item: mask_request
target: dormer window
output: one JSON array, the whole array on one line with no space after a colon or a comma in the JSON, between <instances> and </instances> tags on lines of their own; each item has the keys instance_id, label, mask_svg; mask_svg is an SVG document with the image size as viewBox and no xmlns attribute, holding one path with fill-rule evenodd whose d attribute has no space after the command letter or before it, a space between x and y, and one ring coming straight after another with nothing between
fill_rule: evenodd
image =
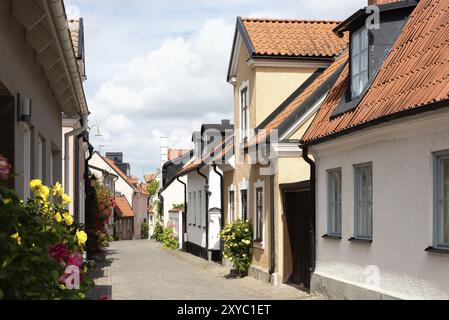
<instances>
[{"instance_id":1,"label":"dormer window","mask_svg":"<svg viewBox=\"0 0 449 320\"><path fill-rule=\"evenodd\" d=\"M365 26L361 28L352 34L351 45L351 77L352 99L356 98L360 96L368 82L368 30Z\"/></svg>"}]
</instances>

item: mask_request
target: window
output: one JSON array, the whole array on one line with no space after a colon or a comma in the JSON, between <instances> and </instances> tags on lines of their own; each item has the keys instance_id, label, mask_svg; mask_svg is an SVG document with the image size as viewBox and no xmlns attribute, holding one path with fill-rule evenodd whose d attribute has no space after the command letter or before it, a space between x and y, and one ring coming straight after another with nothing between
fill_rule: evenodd
<instances>
[{"instance_id":1,"label":"window","mask_svg":"<svg viewBox=\"0 0 449 320\"><path fill-rule=\"evenodd\" d=\"M263 225L264 221L263 220L264 218L263 214L264 208L264 199L263 192L264 188L262 187L256 187L255 192L255 205L256 203L255 210L256 208L255 217L255 241L261 242L262 244L263 240Z\"/></svg>"},{"instance_id":2,"label":"window","mask_svg":"<svg viewBox=\"0 0 449 320\"><path fill-rule=\"evenodd\" d=\"M25 124L24 128L23 145L24 150L23 151L23 173L24 198L25 200L31 197L30 193L29 184L29 183L31 179L31 129L27 126Z\"/></svg>"},{"instance_id":3,"label":"window","mask_svg":"<svg viewBox=\"0 0 449 320\"><path fill-rule=\"evenodd\" d=\"M342 193L342 178L341 169L337 169L335 170L329 170L328 173L328 234L330 235L341 236L342 230L342 223L341 219L342 213L342 203L341 199Z\"/></svg>"},{"instance_id":4,"label":"window","mask_svg":"<svg viewBox=\"0 0 449 320\"><path fill-rule=\"evenodd\" d=\"M39 179L44 180L44 175L45 169L44 171L45 157L45 144L43 138L40 136L38 136L37 147L37 173L36 177Z\"/></svg>"},{"instance_id":5,"label":"window","mask_svg":"<svg viewBox=\"0 0 449 320\"><path fill-rule=\"evenodd\" d=\"M357 98L362 92L366 85L368 81L368 29L364 27L352 34L351 47L351 78L352 94L352 98Z\"/></svg>"},{"instance_id":6,"label":"window","mask_svg":"<svg viewBox=\"0 0 449 320\"><path fill-rule=\"evenodd\" d=\"M372 240L373 225L372 206L373 191L372 188L372 167L371 163L366 165L360 165L355 167L355 237L359 239Z\"/></svg>"},{"instance_id":7,"label":"window","mask_svg":"<svg viewBox=\"0 0 449 320\"><path fill-rule=\"evenodd\" d=\"M188 196L188 200L187 217L187 222L190 226L191 225L193 220L192 216L193 210L192 198L192 194L193 193L189 192Z\"/></svg>"},{"instance_id":8,"label":"window","mask_svg":"<svg viewBox=\"0 0 449 320\"><path fill-rule=\"evenodd\" d=\"M235 221L235 191L231 190L230 192L229 190L229 221L231 222Z\"/></svg>"},{"instance_id":9,"label":"window","mask_svg":"<svg viewBox=\"0 0 449 320\"><path fill-rule=\"evenodd\" d=\"M449 152L444 154L437 154L435 157L434 173L435 211L435 215L434 246L441 249L449 250Z\"/></svg>"},{"instance_id":10,"label":"window","mask_svg":"<svg viewBox=\"0 0 449 320\"><path fill-rule=\"evenodd\" d=\"M198 194L198 208L197 213L198 211L198 217L197 222L198 220L198 225L200 228L203 224L202 218L203 214L202 197L202 191L199 191Z\"/></svg>"},{"instance_id":11,"label":"window","mask_svg":"<svg viewBox=\"0 0 449 320\"><path fill-rule=\"evenodd\" d=\"M197 204L196 200L197 202L196 192L193 192L192 205L192 215L194 219L193 220L193 224L196 225L197 223L196 215L197 209Z\"/></svg>"},{"instance_id":12,"label":"window","mask_svg":"<svg viewBox=\"0 0 449 320\"><path fill-rule=\"evenodd\" d=\"M240 117L241 123L240 122L241 131L241 135L242 141L246 140L248 138L249 124L249 108L248 103L249 105L248 92L248 87L246 86L240 90L240 103L241 113Z\"/></svg>"},{"instance_id":13,"label":"window","mask_svg":"<svg viewBox=\"0 0 449 320\"><path fill-rule=\"evenodd\" d=\"M241 197L241 216L243 221L246 221L248 218L247 209L248 211L247 196L247 190L242 190L240 191Z\"/></svg>"}]
</instances>

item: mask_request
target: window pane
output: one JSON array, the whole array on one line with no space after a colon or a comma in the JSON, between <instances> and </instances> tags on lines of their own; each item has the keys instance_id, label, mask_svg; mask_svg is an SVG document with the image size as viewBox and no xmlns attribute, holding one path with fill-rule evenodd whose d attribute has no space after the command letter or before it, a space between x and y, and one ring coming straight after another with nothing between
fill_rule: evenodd
<instances>
[{"instance_id":1,"label":"window pane","mask_svg":"<svg viewBox=\"0 0 449 320\"><path fill-rule=\"evenodd\" d=\"M352 50L353 54L358 54L360 51L360 32L355 32L353 36L352 43Z\"/></svg>"},{"instance_id":2,"label":"window pane","mask_svg":"<svg viewBox=\"0 0 449 320\"><path fill-rule=\"evenodd\" d=\"M439 234L440 234L439 240L440 244L449 245L449 159L441 159L440 171L441 179L439 189L440 189L439 196L440 226Z\"/></svg>"},{"instance_id":3,"label":"window pane","mask_svg":"<svg viewBox=\"0 0 449 320\"><path fill-rule=\"evenodd\" d=\"M361 70L360 71L360 66L361 60L360 62L361 56L357 54L353 56L352 65L353 76L355 76L359 74Z\"/></svg>"},{"instance_id":4,"label":"window pane","mask_svg":"<svg viewBox=\"0 0 449 320\"><path fill-rule=\"evenodd\" d=\"M360 36L361 38L361 49L362 51L368 49L368 43L369 38L368 29L364 28L363 27L363 31L362 31Z\"/></svg>"},{"instance_id":5,"label":"window pane","mask_svg":"<svg viewBox=\"0 0 449 320\"><path fill-rule=\"evenodd\" d=\"M361 167L356 170L357 177L357 181L356 200L357 200L356 207L357 212L356 213L357 225L356 236L366 238L372 238L372 167Z\"/></svg>"},{"instance_id":6,"label":"window pane","mask_svg":"<svg viewBox=\"0 0 449 320\"><path fill-rule=\"evenodd\" d=\"M364 50L363 52L362 50L360 61L360 71L367 71L368 69L368 50Z\"/></svg>"}]
</instances>

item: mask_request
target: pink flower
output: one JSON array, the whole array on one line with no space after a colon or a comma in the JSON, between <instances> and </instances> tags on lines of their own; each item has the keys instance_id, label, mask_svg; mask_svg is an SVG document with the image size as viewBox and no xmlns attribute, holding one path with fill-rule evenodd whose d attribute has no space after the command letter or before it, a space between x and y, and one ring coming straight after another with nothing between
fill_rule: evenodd
<instances>
[{"instance_id":1,"label":"pink flower","mask_svg":"<svg viewBox=\"0 0 449 320\"><path fill-rule=\"evenodd\" d=\"M56 245L49 247L48 252L49 256L54 260L59 263L64 261L69 255L69 251L66 245L64 244L60 244Z\"/></svg>"},{"instance_id":2,"label":"pink flower","mask_svg":"<svg viewBox=\"0 0 449 320\"><path fill-rule=\"evenodd\" d=\"M108 295L104 295L99 298L97 299L100 300L106 301L108 300L112 300L112 297Z\"/></svg>"},{"instance_id":3,"label":"pink flower","mask_svg":"<svg viewBox=\"0 0 449 320\"><path fill-rule=\"evenodd\" d=\"M67 259L67 264L68 266L71 265L75 266L79 268L83 265L84 260L82 255L78 252L74 252L69 255Z\"/></svg>"},{"instance_id":4,"label":"pink flower","mask_svg":"<svg viewBox=\"0 0 449 320\"><path fill-rule=\"evenodd\" d=\"M10 166L7 161L7 160L4 156L0 154L0 180L7 180L9 177L10 170Z\"/></svg>"}]
</instances>

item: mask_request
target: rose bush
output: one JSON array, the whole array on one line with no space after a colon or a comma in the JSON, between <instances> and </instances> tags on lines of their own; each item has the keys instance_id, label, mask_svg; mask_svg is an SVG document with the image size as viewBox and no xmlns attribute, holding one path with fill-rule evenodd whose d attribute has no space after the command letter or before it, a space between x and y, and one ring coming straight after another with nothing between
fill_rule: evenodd
<instances>
[{"instance_id":1,"label":"rose bush","mask_svg":"<svg viewBox=\"0 0 449 320\"><path fill-rule=\"evenodd\" d=\"M238 220L229 224L223 229L220 235L224 242L224 247L223 258L229 261L233 264L238 276L241 277L246 275L252 260L253 250L253 234L251 222Z\"/></svg>"},{"instance_id":2,"label":"rose bush","mask_svg":"<svg viewBox=\"0 0 449 320\"><path fill-rule=\"evenodd\" d=\"M71 200L66 194L59 183L50 188L46 186L39 180L30 181L30 187L33 197L25 202L18 197L15 191L5 187L5 180L9 178L9 166L1 156L0 165L1 178L0 183L0 299L84 299L88 290L93 283L83 275L88 271L82 255L85 248L86 234L80 225L75 224L72 216L68 212L67 207ZM79 269L80 281L79 289L69 290L66 280L75 276L73 272L74 268Z\"/></svg>"}]
</instances>

